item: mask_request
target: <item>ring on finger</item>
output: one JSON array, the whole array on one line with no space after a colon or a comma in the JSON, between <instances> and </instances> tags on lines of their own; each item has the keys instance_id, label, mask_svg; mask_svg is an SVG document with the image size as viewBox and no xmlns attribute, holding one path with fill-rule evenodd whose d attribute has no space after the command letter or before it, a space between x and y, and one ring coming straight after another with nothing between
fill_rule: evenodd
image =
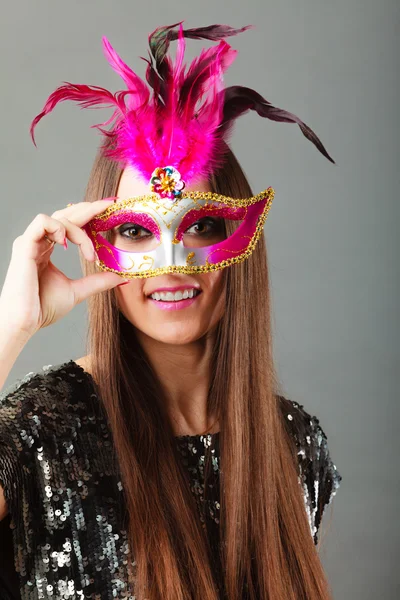
<instances>
[{"instance_id":1,"label":"ring on finger","mask_svg":"<svg viewBox=\"0 0 400 600\"><path fill-rule=\"evenodd\" d=\"M55 245L55 242L49 239L45 233L44 238L46 241L47 242L51 245L53 245L51 246Z\"/></svg>"}]
</instances>

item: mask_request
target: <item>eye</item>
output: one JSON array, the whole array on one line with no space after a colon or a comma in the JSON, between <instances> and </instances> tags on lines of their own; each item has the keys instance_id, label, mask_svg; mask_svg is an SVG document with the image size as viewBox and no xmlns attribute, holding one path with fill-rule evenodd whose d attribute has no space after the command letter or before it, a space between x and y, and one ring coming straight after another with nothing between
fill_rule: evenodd
<instances>
[{"instance_id":1,"label":"eye","mask_svg":"<svg viewBox=\"0 0 400 600\"><path fill-rule=\"evenodd\" d=\"M203 217L191 225L185 232L185 234L206 236L218 234L223 232L223 219L219 219L210 217Z\"/></svg>"},{"instance_id":2,"label":"eye","mask_svg":"<svg viewBox=\"0 0 400 600\"><path fill-rule=\"evenodd\" d=\"M124 238L129 238L132 240L137 240L149 237L153 235L151 231L141 226L134 223L126 223L121 226L117 228L117 234Z\"/></svg>"}]
</instances>

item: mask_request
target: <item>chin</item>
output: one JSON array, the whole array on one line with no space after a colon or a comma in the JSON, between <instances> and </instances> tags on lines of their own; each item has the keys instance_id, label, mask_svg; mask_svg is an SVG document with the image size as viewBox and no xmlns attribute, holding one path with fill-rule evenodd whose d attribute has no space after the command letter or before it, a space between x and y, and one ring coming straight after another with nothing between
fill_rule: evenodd
<instances>
[{"instance_id":1,"label":"chin","mask_svg":"<svg viewBox=\"0 0 400 600\"><path fill-rule=\"evenodd\" d=\"M163 344L178 345L176 346L189 344L195 342L203 337L208 332L207 328L202 328L198 326L186 324L182 325L175 323L165 323L154 329L150 328L145 330L137 328L139 332Z\"/></svg>"}]
</instances>

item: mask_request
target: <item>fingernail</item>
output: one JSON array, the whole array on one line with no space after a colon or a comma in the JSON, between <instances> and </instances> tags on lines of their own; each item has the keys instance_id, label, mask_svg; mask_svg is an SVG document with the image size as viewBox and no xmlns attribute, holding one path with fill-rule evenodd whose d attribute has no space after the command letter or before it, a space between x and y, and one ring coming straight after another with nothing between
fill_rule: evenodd
<instances>
[{"instance_id":1,"label":"fingernail","mask_svg":"<svg viewBox=\"0 0 400 600\"><path fill-rule=\"evenodd\" d=\"M116 196L112 197L102 198L101 200L105 201L109 201L111 200L115 201L118 197L119 196Z\"/></svg>"},{"instance_id":2,"label":"fingernail","mask_svg":"<svg viewBox=\"0 0 400 600\"><path fill-rule=\"evenodd\" d=\"M67 242L67 238L64 238L64 239L63 245L65 249L66 251L68 247Z\"/></svg>"},{"instance_id":3,"label":"fingernail","mask_svg":"<svg viewBox=\"0 0 400 600\"><path fill-rule=\"evenodd\" d=\"M119 284L115 287L119 287L127 284L131 282L127 281L126 281L124 282Z\"/></svg>"}]
</instances>

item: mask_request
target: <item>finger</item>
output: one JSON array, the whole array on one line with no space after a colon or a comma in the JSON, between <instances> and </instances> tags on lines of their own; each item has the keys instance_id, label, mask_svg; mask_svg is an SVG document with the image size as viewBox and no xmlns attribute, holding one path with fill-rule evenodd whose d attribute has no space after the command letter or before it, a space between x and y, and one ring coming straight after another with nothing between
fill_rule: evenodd
<instances>
[{"instance_id":1,"label":"finger","mask_svg":"<svg viewBox=\"0 0 400 600\"><path fill-rule=\"evenodd\" d=\"M86 232L82 229L73 223L68 219L64 217L60 217L60 222L65 226L66 236L71 242L79 246L81 250L84 257L88 260L92 262L97 258L92 242Z\"/></svg>"},{"instance_id":2,"label":"finger","mask_svg":"<svg viewBox=\"0 0 400 600\"><path fill-rule=\"evenodd\" d=\"M119 275L109 272L101 272L92 274L76 280L71 280L71 284L75 298L76 305L93 295L113 288L120 284L125 282L126 280L122 279Z\"/></svg>"},{"instance_id":3,"label":"finger","mask_svg":"<svg viewBox=\"0 0 400 600\"><path fill-rule=\"evenodd\" d=\"M46 244L45 236L56 243L63 245L65 238L65 227L63 223L54 218L44 214L38 214L28 226L21 237L24 241L28 240L31 242L42 242Z\"/></svg>"},{"instance_id":4,"label":"finger","mask_svg":"<svg viewBox=\"0 0 400 600\"><path fill-rule=\"evenodd\" d=\"M82 227L97 215L105 210L114 203L114 199L107 199L105 200L99 200L92 202L84 202L76 204L54 212L51 217L58 219L58 218L65 217L79 227Z\"/></svg>"}]
</instances>

